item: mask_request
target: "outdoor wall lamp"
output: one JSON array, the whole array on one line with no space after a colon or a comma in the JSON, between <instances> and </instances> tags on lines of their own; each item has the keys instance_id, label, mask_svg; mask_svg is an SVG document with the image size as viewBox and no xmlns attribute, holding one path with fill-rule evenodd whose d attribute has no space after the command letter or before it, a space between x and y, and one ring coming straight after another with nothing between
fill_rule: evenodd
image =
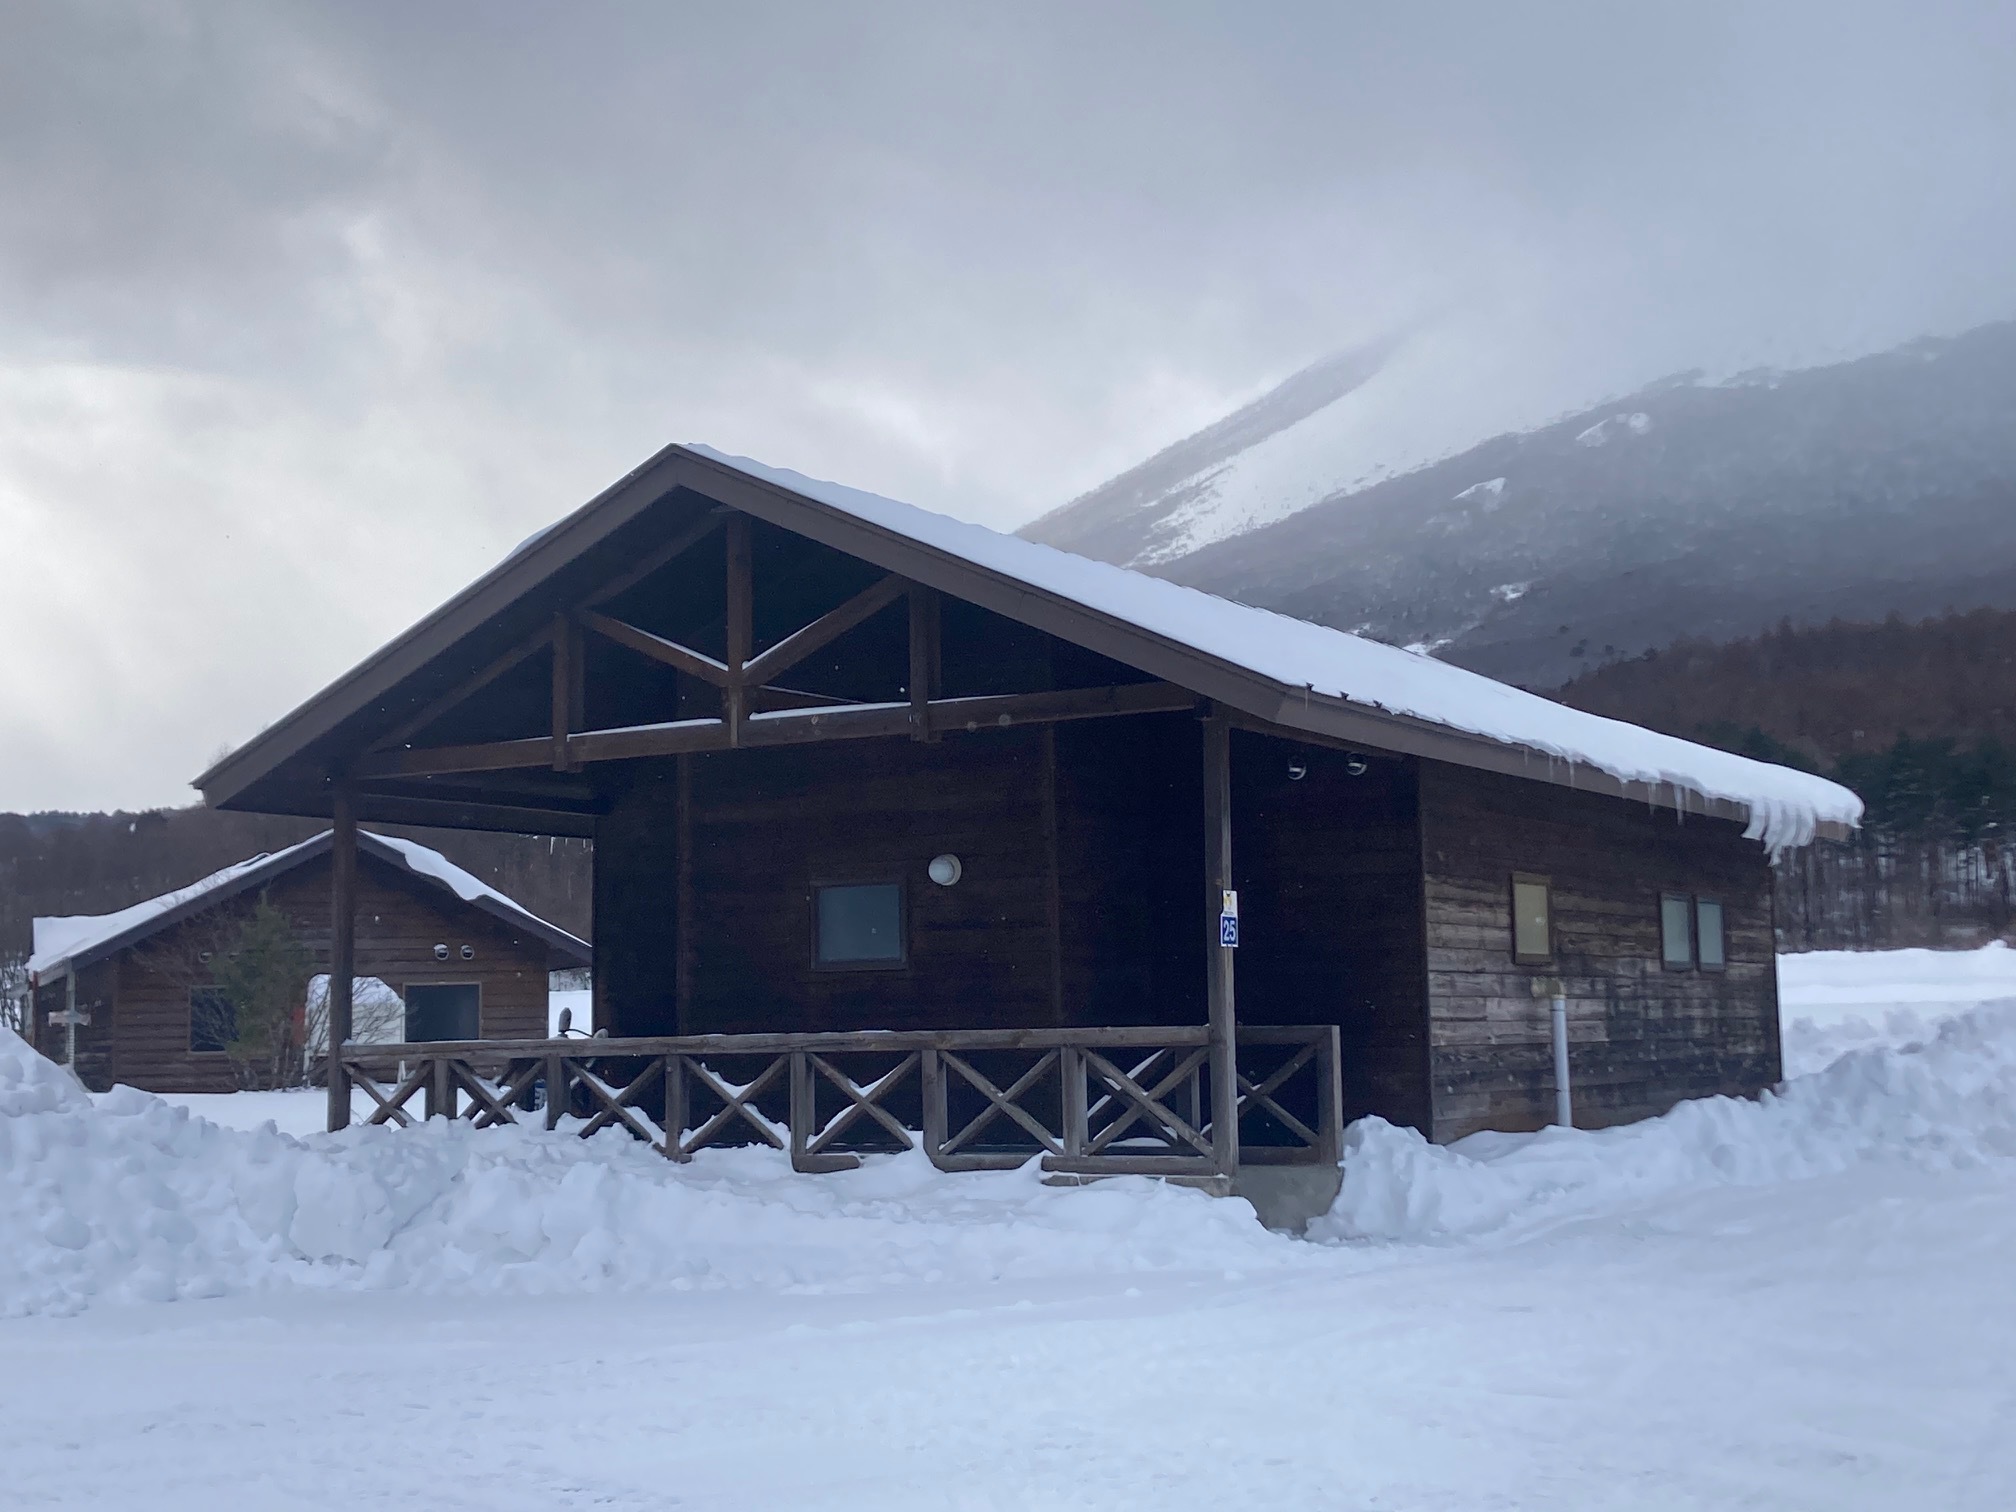
<instances>
[{"instance_id":1,"label":"outdoor wall lamp","mask_svg":"<svg viewBox=\"0 0 2016 1512\"><path fill-rule=\"evenodd\" d=\"M956 884L964 873L962 863L956 855L946 853L934 857L928 864L927 873L931 881L939 886L950 887Z\"/></svg>"}]
</instances>

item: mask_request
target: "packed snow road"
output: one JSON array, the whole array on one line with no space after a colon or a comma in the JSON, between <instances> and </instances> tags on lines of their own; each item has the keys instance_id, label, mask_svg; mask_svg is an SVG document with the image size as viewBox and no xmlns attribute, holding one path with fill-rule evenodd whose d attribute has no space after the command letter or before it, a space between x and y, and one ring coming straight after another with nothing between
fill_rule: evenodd
<instances>
[{"instance_id":1,"label":"packed snow road","mask_svg":"<svg viewBox=\"0 0 2016 1512\"><path fill-rule=\"evenodd\" d=\"M1129 1181L1063 1193L1017 1175L947 1178L902 1159L836 1178L792 1179L753 1154L673 1170L625 1144L419 1132L308 1139L220 1128L131 1093L88 1101L0 1045L0 1307L22 1315L0 1322L0 1504L11 1507L290 1508L1179 1508L1272 1505L1386 1509L2008 1509L2016 1492L2016 1004L1882 991L1867 1001L1915 1004L1910 1014L1808 1025L1863 1047L1759 1104L1706 1102L1630 1130L1486 1140L1445 1152L1373 1123L1354 1130L1356 1169L1318 1244L1264 1234L1231 1203Z\"/></svg>"},{"instance_id":2,"label":"packed snow road","mask_svg":"<svg viewBox=\"0 0 2016 1512\"><path fill-rule=\"evenodd\" d=\"M1575 1224L1496 1248L1331 1253L1323 1266L1245 1275L1175 1273L913 1286L848 1295L739 1292L486 1299L286 1295L23 1320L3 1325L8 1405L0 1420L8 1506L198 1508L1218 1508L1253 1505L1399 1509L1934 1509L2005 1512L2016 1496L2016 1312L2010 1301L2016 1182L2004 1168L1930 1174L1904 1167L1771 1189L1723 1190Z\"/></svg>"}]
</instances>

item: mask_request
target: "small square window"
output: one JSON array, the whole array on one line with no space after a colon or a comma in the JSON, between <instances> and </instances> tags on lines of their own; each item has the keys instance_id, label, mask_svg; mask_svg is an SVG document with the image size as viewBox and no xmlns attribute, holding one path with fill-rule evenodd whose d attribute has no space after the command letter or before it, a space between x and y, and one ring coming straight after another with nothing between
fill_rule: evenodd
<instances>
[{"instance_id":1,"label":"small square window","mask_svg":"<svg viewBox=\"0 0 2016 1512\"><path fill-rule=\"evenodd\" d=\"M823 885L815 889L815 965L827 967L901 965L906 957L903 924L903 890L899 883Z\"/></svg>"},{"instance_id":2,"label":"small square window","mask_svg":"<svg viewBox=\"0 0 2016 1512\"><path fill-rule=\"evenodd\" d=\"M1723 906L1718 900L1698 899L1696 903L1696 935L1699 967L1704 970L1722 970L1726 965Z\"/></svg>"},{"instance_id":3,"label":"small square window","mask_svg":"<svg viewBox=\"0 0 2016 1512\"><path fill-rule=\"evenodd\" d=\"M1684 970L1694 966L1694 956L1690 899L1683 895L1667 894L1661 900L1662 962L1669 969Z\"/></svg>"},{"instance_id":4,"label":"small square window","mask_svg":"<svg viewBox=\"0 0 2016 1512\"><path fill-rule=\"evenodd\" d=\"M197 987L189 990L189 1048L192 1053L224 1053L237 1036L235 1005L222 990L214 987Z\"/></svg>"},{"instance_id":5,"label":"small square window","mask_svg":"<svg viewBox=\"0 0 2016 1512\"><path fill-rule=\"evenodd\" d=\"M1547 878L1516 873L1512 880L1514 961L1527 964L1547 963L1553 956L1551 928L1551 888Z\"/></svg>"},{"instance_id":6,"label":"small square window","mask_svg":"<svg viewBox=\"0 0 2016 1512\"><path fill-rule=\"evenodd\" d=\"M427 983L407 984L404 995L405 1011L405 1039L410 1043L468 1041L480 1038L481 994L480 984Z\"/></svg>"}]
</instances>

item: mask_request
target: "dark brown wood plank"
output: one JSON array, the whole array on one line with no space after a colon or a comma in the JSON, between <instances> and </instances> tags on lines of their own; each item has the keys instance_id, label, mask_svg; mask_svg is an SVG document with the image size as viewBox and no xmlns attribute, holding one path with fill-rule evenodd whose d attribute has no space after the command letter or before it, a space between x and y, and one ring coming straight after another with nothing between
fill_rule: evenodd
<instances>
[{"instance_id":1,"label":"dark brown wood plank","mask_svg":"<svg viewBox=\"0 0 2016 1512\"><path fill-rule=\"evenodd\" d=\"M902 597L908 585L900 577L890 576L881 579L846 602L785 637L748 661L744 679L751 685L767 684Z\"/></svg>"}]
</instances>

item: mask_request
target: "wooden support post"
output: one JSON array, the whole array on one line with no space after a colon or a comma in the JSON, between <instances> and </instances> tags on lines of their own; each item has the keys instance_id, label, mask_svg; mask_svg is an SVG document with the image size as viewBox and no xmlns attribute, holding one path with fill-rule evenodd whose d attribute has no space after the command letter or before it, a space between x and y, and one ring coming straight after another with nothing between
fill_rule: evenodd
<instances>
[{"instance_id":1,"label":"wooden support post","mask_svg":"<svg viewBox=\"0 0 2016 1512\"><path fill-rule=\"evenodd\" d=\"M663 1123L665 1134L664 1154L669 1158L682 1162L690 1158L683 1149L685 1131L690 1121L690 1093L685 1056L672 1053L665 1058L663 1077L665 1112Z\"/></svg>"},{"instance_id":2,"label":"wooden support post","mask_svg":"<svg viewBox=\"0 0 2016 1512\"><path fill-rule=\"evenodd\" d=\"M547 1056L545 1060L546 1099L545 1128L550 1131L557 1128L561 1118L567 1113L571 1098L568 1065L566 1059L560 1056Z\"/></svg>"},{"instance_id":3,"label":"wooden support post","mask_svg":"<svg viewBox=\"0 0 2016 1512\"><path fill-rule=\"evenodd\" d=\"M687 754L675 757L676 780L674 922L674 1022L677 1034L691 1034L700 1020L694 1000L696 945L695 939L694 872L692 806L693 758Z\"/></svg>"},{"instance_id":4,"label":"wooden support post","mask_svg":"<svg viewBox=\"0 0 2016 1512\"><path fill-rule=\"evenodd\" d=\"M331 873L331 940L325 1017L327 1033L327 1127L331 1132L347 1127L350 1121L350 1086L342 1054L352 1031L352 996L355 960L355 924L357 868L357 835L354 790L347 779L338 779L332 790Z\"/></svg>"},{"instance_id":5,"label":"wooden support post","mask_svg":"<svg viewBox=\"0 0 2016 1512\"><path fill-rule=\"evenodd\" d=\"M914 583L908 590L909 616L909 664L908 679L912 738L921 741L936 741L939 737L932 725L929 703L937 694L941 678L940 655L940 604L936 591Z\"/></svg>"},{"instance_id":6,"label":"wooden support post","mask_svg":"<svg viewBox=\"0 0 2016 1512\"><path fill-rule=\"evenodd\" d=\"M74 960L67 964L65 982L65 1063L74 1074L76 1069L77 1057L78 1002L77 991L78 969Z\"/></svg>"},{"instance_id":7,"label":"wooden support post","mask_svg":"<svg viewBox=\"0 0 2016 1512\"><path fill-rule=\"evenodd\" d=\"M1081 1158L1089 1142L1089 1114L1086 1090L1084 1051L1080 1045L1066 1044L1059 1049L1059 1063L1061 1083L1061 1140L1064 1155L1069 1158Z\"/></svg>"},{"instance_id":8,"label":"wooden support post","mask_svg":"<svg viewBox=\"0 0 2016 1512\"><path fill-rule=\"evenodd\" d=\"M551 706L552 769L558 773L578 769L570 750L570 734L582 726L584 698L582 685L583 651L580 627L571 615L561 614L554 617L550 635L552 650Z\"/></svg>"},{"instance_id":9,"label":"wooden support post","mask_svg":"<svg viewBox=\"0 0 2016 1512\"><path fill-rule=\"evenodd\" d=\"M435 1059L426 1093L426 1118L431 1119L438 1117L453 1120L456 1110L456 1092L452 1061L445 1056Z\"/></svg>"},{"instance_id":10,"label":"wooden support post","mask_svg":"<svg viewBox=\"0 0 2016 1512\"><path fill-rule=\"evenodd\" d=\"M1239 1145L1234 974L1235 948L1220 943L1220 916L1225 894L1232 889L1232 842L1230 724L1222 709L1215 708L1203 723L1203 784L1206 854L1207 997L1210 1052L1212 1157L1219 1175L1234 1175L1239 1163Z\"/></svg>"},{"instance_id":11,"label":"wooden support post","mask_svg":"<svg viewBox=\"0 0 2016 1512\"><path fill-rule=\"evenodd\" d=\"M721 696L730 747L741 746L747 717L747 667L753 651L753 590L749 517L738 512L729 516L726 531L726 661L729 674Z\"/></svg>"},{"instance_id":12,"label":"wooden support post","mask_svg":"<svg viewBox=\"0 0 2016 1512\"><path fill-rule=\"evenodd\" d=\"M949 1132L948 1093L940 1051L933 1046L921 1050L920 1079L922 1106L922 1135L925 1154L932 1164L942 1169L943 1149Z\"/></svg>"},{"instance_id":13,"label":"wooden support post","mask_svg":"<svg viewBox=\"0 0 2016 1512\"><path fill-rule=\"evenodd\" d=\"M812 1170L807 1148L817 1131L815 1093L809 1061L805 1051L795 1050L788 1054L789 1067L788 1112L790 1127L790 1159L794 1170L804 1172Z\"/></svg>"}]
</instances>

